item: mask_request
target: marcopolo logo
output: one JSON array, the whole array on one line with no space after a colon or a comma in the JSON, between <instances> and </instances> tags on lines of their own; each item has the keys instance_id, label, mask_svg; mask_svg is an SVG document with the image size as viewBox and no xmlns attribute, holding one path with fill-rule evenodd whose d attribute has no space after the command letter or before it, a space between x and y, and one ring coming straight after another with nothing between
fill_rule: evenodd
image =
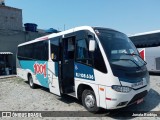
<instances>
[{"instance_id":1,"label":"marcopolo logo","mask_svg":"<svg viewBox=\"0 0 160 120\"><path fill-rule=\"evenodd\" d=\"M44 64L40 64L36 62L35 63L33 67L34 68L34 72L37 76L37 74L41 74L42 75L43 73L45 79L46 77L46 61Z\"/></svg>"}]
</instances>

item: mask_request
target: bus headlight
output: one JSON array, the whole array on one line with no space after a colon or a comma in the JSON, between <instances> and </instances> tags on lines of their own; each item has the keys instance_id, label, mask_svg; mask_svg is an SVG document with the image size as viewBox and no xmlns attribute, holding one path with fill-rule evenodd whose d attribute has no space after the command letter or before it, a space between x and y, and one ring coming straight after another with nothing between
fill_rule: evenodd
<instances>
[{"instance_id":1,"label":"bus headlight","mask_svg":"<svg viewBox=\"0 0 160 120\"><path fill-rule=\"evenodd\" d=\"M129 92L133 89L132 88L125 86L114 85L113 84L112 89L118 92L128 93Z\"/></svg>"}]
</instances>

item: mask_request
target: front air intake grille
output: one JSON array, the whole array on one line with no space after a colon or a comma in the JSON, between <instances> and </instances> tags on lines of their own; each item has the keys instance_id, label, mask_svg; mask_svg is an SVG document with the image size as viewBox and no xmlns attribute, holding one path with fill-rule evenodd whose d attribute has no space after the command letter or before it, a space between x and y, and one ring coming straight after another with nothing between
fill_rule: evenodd
<instances>
[{"instance_id":1,"label":"front air intake grille","mask_svg":"<svg viewBox=\"0 0 160 120\"><path fill-rule=\"evenodd\" d=\"M128 105L133 103L142 98L146 96L148 92L147 90L144 91L135 95L132 99L128 104Z\"/></svg>"}]
</instances>

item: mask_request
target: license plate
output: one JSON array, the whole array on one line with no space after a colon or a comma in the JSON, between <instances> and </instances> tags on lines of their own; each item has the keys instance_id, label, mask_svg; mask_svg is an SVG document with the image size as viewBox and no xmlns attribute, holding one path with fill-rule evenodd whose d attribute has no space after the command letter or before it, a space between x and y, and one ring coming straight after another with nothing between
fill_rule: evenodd
<instances>
[{"instance_id":1,"label":"license plate","mask_svg":"<svg viewBox=\"0 0 160 120\"><path fill-rule=\"evenodd\" d=\"M141 104L139 103L143 102L144 99L143 98L138 100L137 99L137 104Z\"/></svg>"}]
</instances>

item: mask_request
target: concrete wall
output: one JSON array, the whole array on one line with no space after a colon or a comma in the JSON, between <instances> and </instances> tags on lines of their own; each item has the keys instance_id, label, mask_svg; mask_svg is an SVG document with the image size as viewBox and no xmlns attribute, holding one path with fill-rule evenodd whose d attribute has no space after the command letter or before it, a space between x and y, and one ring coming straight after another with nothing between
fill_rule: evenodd
<instances>
[{"instance_id":1,"label":"concrete wall","mask_svg":"<svg viewBox=\"0 0 160 120\"><path fill-rule=\"evenodd\" d=\"M0 30L0 52L11 52L14 54L9 58L12 58L8 61L10 61L10 65L11 63L14 69L14 73L15 73L16 67L16 56L17 48L18 44L28 41L32 40L38 37L46 35L44 33L30 32L20 31L16 31Z\"/></svg>"},{"instance_id":2,"label":"concrete wall","mask_svg":"<svg viewBox=\"0 0 160 120\"><path fill-rule=\"evenodd\" d=\"M22 10L20 9L10 7L6 6L4 6L0 5L0 29L4 29L15 30L20 30L24 29L22 27Z\"/></svg>"},{"instance_id":3,"label":"concrete wall","mask_svg":"<svg viewBox=\"0 0 160 120\"><path fill-rule=\"evenodd\" d=\"M11 52L14 54L12 55L6 55L8 56L9 66L12 66L14 70L14 73L16 73L16 56L17 48L18 44L35 39L36 38L46 35L46 33L34 32L27 32L23 30L22 15L22 10L20 9L15 8L7 6L0 5L0 52Z\"/></svg>"}]
</instances>

